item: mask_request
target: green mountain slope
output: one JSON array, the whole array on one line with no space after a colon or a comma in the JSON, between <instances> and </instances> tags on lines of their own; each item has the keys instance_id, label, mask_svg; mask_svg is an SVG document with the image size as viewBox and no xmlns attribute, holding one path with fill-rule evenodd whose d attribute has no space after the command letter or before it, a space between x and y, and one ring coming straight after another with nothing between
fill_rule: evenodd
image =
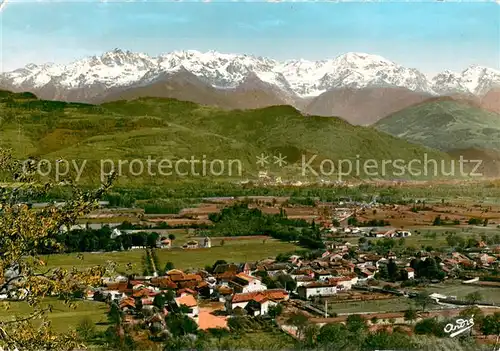
<instances>
[{"instance_id":1,"label":"green mountain slope","mask_svg":"<svg viewBox=\"0 0 500 351\"><path fill-rule=\"evenodd\" d=\"M393 165L389 163L382 165L382 161L422 159L426 153L429 158L449 160L448 155L388 135L371 128L353 126L338 118L320 117L306 117L290 106L278 106L253 110L227 111L172 99L144 98L132 101L118 101L101 105L91 105L37 100L29 96L0 92L1 133L0 146L12 148L17 157L35 156L50 160L87 161L83 177L97 179L103 165L118 168L118 160L124 161L122 175L128 176L122 182L143 183L161 183L167 180L180 179L185 176L148 175L146 169L138 176L131 175L140 171L140 162L145 166L148 158L157 162L163 159L174 161L193 158L200 161L194 166L195 172L187 171L188 164L183 164L182 172L194 176L202 170L203 160L208 164L215 162L215 174L220 170L220 162L224 163L225 171L219 177L209 170L207 175L221 178L255 178L262 170L291 179L317 178L338 180L338 168L350 174L342 178L414 178L399 168L395 175ZM260 154L267 155L268 164L262 165L255 164ZM279 164L274 156L284 156L287 164ZM339 168L338 160L351 160L351 166L345 164ZM364 164L370 158L371 170L365 171ZM302 165L309 163L319 176ZM130 161L139 160L131 170ZM330 169L333 161L334 170Z\"/></svg>"},{"instance_id":2,"label":"green mountain slope","mask_svg":"<svg viewBox=\"0 0 500 351\"><path fill-rule=\"evenodd\" d=\"M440 98L406 108L381 120L373 126L377 129L412 142L421 144L444 151L473 148L482 149L491 149L500 150L500 114L484 110L465 102L456 101Z\"/></svg>"}]
</instances>

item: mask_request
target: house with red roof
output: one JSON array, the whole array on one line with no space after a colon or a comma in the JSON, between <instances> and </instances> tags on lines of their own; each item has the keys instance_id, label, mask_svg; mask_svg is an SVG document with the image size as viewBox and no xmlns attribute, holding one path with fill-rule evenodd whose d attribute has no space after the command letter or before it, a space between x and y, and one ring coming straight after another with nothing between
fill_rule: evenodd
<instances>
[{"instance_id":1,"label":"house with red roof","mask_svg":"<svg viewBox=\"0 0 500 351\"><path fill-rule=\"evenodd\" d=\"M198 316L199 314L199 310L198 303L196 299L193 295L185 293L179 297L175 298L176 305L180 307L184 305L185 306L190 310L187 314L189 317L194 318Z\"/></svg>"},{"instance_id":2,"label":"house with red roof","mask_svg":"<svg viewBox=\"0 0 500 351\"><path fill-rule=\"evenodd\" d=\"M407 278L410 279L414 279L415 277L415 270L413 268L409 267L405 267L404 269L407 275Z\"/></svg>"},{"instance_id":3,"label":"house with red roof","mask_svg":"<svg viewBox=\"0 0 500 351\"><path fill-rule=\"evenodd\" d=\"M264 315L268 313L269 307L274 306L281 302L289 300L289 293L282 289L270 289L264 291L245 293L236 293L226 300L225 306L227 311L231 313L236 309L246 309L247 305L252 301L249 308L252 315ZM256 306L260 306L257 311Z\"/></svg>"}]
</instances>

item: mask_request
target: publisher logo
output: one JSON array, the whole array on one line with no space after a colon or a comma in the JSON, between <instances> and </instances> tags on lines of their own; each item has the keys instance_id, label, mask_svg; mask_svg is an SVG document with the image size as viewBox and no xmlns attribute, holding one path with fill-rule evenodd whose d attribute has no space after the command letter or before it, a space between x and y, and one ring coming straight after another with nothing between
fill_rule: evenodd
<instances>
[{"instance_id":1,"label":"publisher logo","mask_svg":"<svg viewBox=\"0 0 500 351\"><path fill-rule=\"evenodd\" d=\"M474 325L473 315L468 319L464 319L460 318L455 320L454 322L446 324L444 331L447 335L448 333L450 337L454 337L459 335L467 331L472 329Z\"/></svg>"}]
</instances>

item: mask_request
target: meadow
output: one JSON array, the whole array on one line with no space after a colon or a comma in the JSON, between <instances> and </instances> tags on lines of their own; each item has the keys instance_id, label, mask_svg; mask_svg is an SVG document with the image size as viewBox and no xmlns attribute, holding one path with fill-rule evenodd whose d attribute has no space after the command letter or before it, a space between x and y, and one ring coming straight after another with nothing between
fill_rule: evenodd
<instances>
[{"instance_id":1,"label":"meadow","mask_svg":"<svg viewBox=\"0 0 500 351\"><path fill-rule=\"evenodd\" d=\"M163 268L167 262L172 262L176 268L183 269L194 268L203 268L207 265L212 265L218 260L224 260L235 263L248 262L253 262L267 258L273 258L282 253L290 252L300 249L296 245L272 239L260 239L238 240L225 240L223 246L220 246L220 240L212 240L213 247L209 248L191 249L157 249L156 252L160 263L160 267ZM78 254L74 253L68 254L56 254L44 256L47 266L51 268L59 267L65 269L70 269L75 266L80 269L105 264L109 261L113 262L117 264L117 271L125 274L136 273L141 274L143 270L142 263L142 258L145 250L137 249L127 251L87 253Z\"/></svg>"},{"instance_id":2,"label":"meadow","mask_svg":"<svg viewBox=\"0 0 500 351\"><path fill-rule=\"evenodd\" d=\"M500 234L500 230L496 228L491 228L469 227L465 228L449 227L441 227L427 226L429 227L417 228L410 228L412 235L403 239L404 247L411 247L418 249L429 247L436 249L443 249L449 247L446 237L451 233L452 233L467 240L469 238L475 238L479 239L483 236L492 237L495 235ZM346 241L356 245L359 241L359 237L350 237L345 240ZM366 237L367 240L374 241L382 240L380 238L370 237ZM396 242L402 239L400 238L395 238Z\"/></svg>"},{"instance_id":3,"label":"meadow","mask_svg":"<svg viewBox=\"0 0 500 351\"><path fill-rule=\"evenodd\" d=\"M481 301L491 303L500 304L500 288L494 287L485 287L473 285L466 285L459 282L453 281L446 281L439 284L433 284L426 288L426 292L427 291L431 293L436 293L449 296L456 296L459 300L465 298L468 294L477 292L481 294L482 298Z\"/></svg>"},{"instance_id":4,"label":"meadow","mask_svg":"<svg viewBox=\"0 0 500 351\"><path fill-rule=\"evenodd\" d=\"M407 298L402 297L398 298L379 300L374 300L354 302L350 302L332 303L328 305L328 310L330 313L345 314L357 313L370 312L397 312L404 311L412 307L411 300Z\"/></svg>"},{"instance_id":5,"label":"meadow","mask_svg":"<svg viewBox=\"0 0 500 351\"><path fill-rule=\"evenodd\" d=\"M106 328L107 324L107 318L106 314L108 310L107 304L93 301L77 301L73 307L56 298L47 298L42 301L41 307L46 307L49 305L53 306L52 312L47 315L50 322L55 331L60 332L67 332L71 328L75 328L83 319L88 319L95 324L97 330L102 330ZM7 321L12 320L14 316L19 317L27 316L32 312L32 308L25 302L9 302L9 309L0 308L0 321Z\"/></svg>"}]
</instances>

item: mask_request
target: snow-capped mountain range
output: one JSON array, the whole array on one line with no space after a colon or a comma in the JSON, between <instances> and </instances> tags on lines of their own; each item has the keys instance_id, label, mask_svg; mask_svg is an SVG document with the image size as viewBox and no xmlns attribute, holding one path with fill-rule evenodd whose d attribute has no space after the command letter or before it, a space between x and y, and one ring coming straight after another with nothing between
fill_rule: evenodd
<instances>
[{"instance_id":1,"label":"snow-capped mountain range","mask_svg":"<svg viewBox=\"0 0 500 351\"><path fill-rule=\"evenodd\" d=\"M13 71L0 73L0 87L10 89L32 91L44 89L61 92L74 90L93 89L95 95L116 88L120 89L146 85L168 75L181 71L187 71L213 87L221 89L234 88L243 83L248 76L255 76L264 82L280 88L284 92L295 95L300 98L313 97L330 90L339 88L396 87L406 88L412 91L438 95L459 93L464 94L483 95L494 87L500 86L500 71L480 66L472 66L459 73L445 71L433 77L428 77L416 69L404 67L380 56L361 53L347 53L333 59L317 61L297 60L279 61L268 58L237 54L227 54L211 51L204 53L192 50L171 52L154 57L144 54L116 49L99 56L92 56L66 64L31 64Z\"/></svg>"}]
</instances>

